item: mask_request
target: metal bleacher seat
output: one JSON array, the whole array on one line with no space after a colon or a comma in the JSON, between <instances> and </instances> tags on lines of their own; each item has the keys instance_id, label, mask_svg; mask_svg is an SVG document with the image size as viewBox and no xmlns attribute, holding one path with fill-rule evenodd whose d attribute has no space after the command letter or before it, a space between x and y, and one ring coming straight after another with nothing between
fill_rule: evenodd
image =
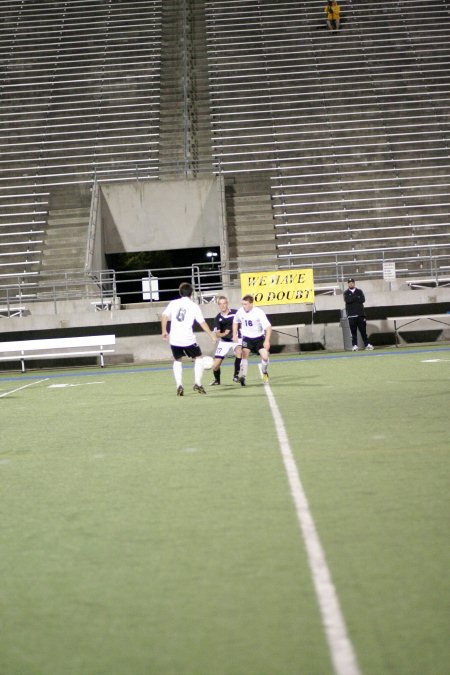
<instances>
[{"instance_id":1,"label":"metal bleacher seat","mask_svg":"<svg viewBox=\"0 0 450 675\"><path fill-rule=\"evenodd\" d=\"M328 32L321 3L311 0L195 0L182 6L173 0L123 0L119 2L10 0L0 6L0 57L4 66L0 113L0 210L6 217L0 220L0 277L20 269L33 277L39 269L39 253L47 225L48 193L68 185L89 187L95 181L155 179L177 162L195 159L194 146L214 173L223 175L229 236L240 257L267 254L268 263L312 265L319 271L339 252L350 265L357 254L368 271L385 255L396 254L413 270L425 245L438 251L449 245L450 161L448 152L450 73L443 66L450 56L450 32L447 5L441 0L372 3L341 0L342 28L338 34ZM199 117L191 134L190 113ZM22 207L14 196L37 195L22 200Z\"/></svg>"},{"instance_id":2,"label":"metal bleacher seat","mask_svg":"<svg viewBox=\"0 0 450 675\"><path fill-rule=\"evenodd\" d=\"M13 181L20 172L49 183L91 181L94 175L98 178L136 172L140 165L156 165L159 92L158 84L160 47L159 30L161 1L127 3L92 7L92 3L76 0L64 12L46 2L31 7L20 13L16 30L10 34L6 34L2 49L9 52L12 69L3 89L8 95L7 106L2 113L3 141L8 140L0 165L0 177L4 182Z\"/></svg>"},{"instance_id":3,"label":"metal bleacher seat","mask_svg":"<svg viewBox=\"0 0 450 675\"><path fill-rule=\"evenodd\" d=\"M136 0L117 3L93 3L86 0L74 0L63 5L49 1L22 3L13 1L0 7L1 28L0 57L4 66L0 117L0 278L26 271L35 274L39 269L48 208L37 196L63 184L91 183L95 181L135 179L137 174L156 177L158 146L161 0Z\"/></svg>"},{"instance_id":4,"label":"metal bleacher seat","mask_svg":"<svg viewBox=\"0 0 450 675\"><path fill-rule=\"evenodd\" d=\"M0 284L7 284L9 279L14 279L18 276L35 276L39 267L39 263L43 245L43 239L48 208L48 192L40 191L21 192L20 190L0 191Z\"/></svg>"},{"instance_id":5,"label":"metal bleacher seat","mask_svg":"<svg viewBox=\"0 0 450 675\"><path fill-rule=\"evenodd\" d=\"M255 3L230 0L224 3L206 2L212 117L216 170L234 175L259 172L269 175L275 240L280 261L320 264L340 250L343 256L358 252L369 268L372 254L393 252L405 258L405 264L414 267L418 260L411 251L426 244L437 248L450 245L450 161L448 153L450 76L441 64L450 57L450 32L445 4L437 0L424 3L414 0L406 7L394 0L380 4L341 2L342 28L339 33L329 33L322 13L323 7L312 0Z\"/></svg>"}]
</instances>

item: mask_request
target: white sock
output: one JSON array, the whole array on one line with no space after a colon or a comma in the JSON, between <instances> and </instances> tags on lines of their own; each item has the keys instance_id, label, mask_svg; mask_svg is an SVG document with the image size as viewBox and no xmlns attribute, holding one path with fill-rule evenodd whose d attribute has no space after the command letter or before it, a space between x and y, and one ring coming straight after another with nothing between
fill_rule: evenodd
<instances>
[{"instance_id":1,"label":"white sock","mask_svg":"<svg viewBox=\"0 0 450 675\"><path fill-rule=\"evenodd\" d=\"M203 362L203 358L199 358L195 359L194 368L195 385L201 386L202 384L202 379L204 368Z\"/></svg>"},{"instance_id":2,"label":"white sock","mask_svg":"<svg viewBox=\"0 0 450 675\"><path fill-rule=\"evenodd\" d=\"M262 372L265 373L267 372L267 369L269 361L264 361L262 358L261 361Z\"/></svg>"},{"instance_id":3,"label":"white sock","mask_svg":"<svg viewBox=\"0 0 450 675\"><path fill-rule=\"evenodd\" d=\"M174 361L173 364L173 371L177 387L182 386L182 362L180 361Z\"/></svg>"},{"instance_id":4,"label":"white sock","mask_svg":"<svg viewBox=\"0 0 450 675\"><path fill-rule=\"evenodd\" d=\"M246 359L242 358L241 363L240 370L240 374L242 377L246 377L247 376L248 366L248 359Z\"/></svg>"}]
</instances>

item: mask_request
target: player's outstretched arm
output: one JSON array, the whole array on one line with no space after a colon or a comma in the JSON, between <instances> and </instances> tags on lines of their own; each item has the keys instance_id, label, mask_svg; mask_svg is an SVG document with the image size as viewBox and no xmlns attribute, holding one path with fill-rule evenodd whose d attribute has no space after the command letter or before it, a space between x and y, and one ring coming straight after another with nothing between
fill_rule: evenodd
<instances>
[{"instance_id":1,"label":"player's outstretched arm","mask_svg":"<svg viewBox=\"0 0 450 675\"><path fill-rule=\"evenodd\" d=\"M240 324L236 322L233 322L232 326L233 330L232 338L233 342L238 342L238 334L239 326Z\"/></svg>"},{"instance_id":2,"label":"player's outstretched arm","mask_svg":"<svg viewBox=\"0 0 450 675\"><path fill-rule=\"evenodd\" d=\"M206 322L207 321L204 321L200 323L201 328L209 335L213 342L216 342L218 338L216 333L212 331L211 330Z\"/></svg>"},{"instance_id":3,"label":"player's outstretched arm","mask_svg":"<svg viewBox=\"0 0 450 675\"><path fill-rule=\"evenodd\" d=\"M161 318L161 322L162 338L163 340L167 340L169 335L167 330L167 326L168 318L163 314Z\"/></svg>"}]
</instances>

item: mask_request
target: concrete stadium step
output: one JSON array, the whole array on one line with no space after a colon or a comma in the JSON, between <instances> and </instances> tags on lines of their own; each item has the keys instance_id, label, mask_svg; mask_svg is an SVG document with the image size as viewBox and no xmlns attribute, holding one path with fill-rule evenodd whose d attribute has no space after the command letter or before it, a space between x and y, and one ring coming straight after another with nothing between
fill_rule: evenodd
<instances>
[{"instance_id":1,"label":"concrete stadium step","mask_svg":"<svg viewBox=\"0 0 450 675\"><path fill-rule=\"evenodd\" d=\"M91 194L90 189L82 185L64 186L51 190L48 221L45 237L45 244L42 255L41 270L58 272L63 268L77 270L83 270L85 262L87 237L90 212L90 206ZM39 284L45 283L45 278L40 274Z\"/></svg>"},{"instance_id":2,"label":"concrete stadium step","mask_svg":"<svg viewBox=\"0 0 450 675\"><path fill-rule=\"evenodd\" d=\"M41 269L48 271L54 270L55 271L60 271L62 266L63 266L65 270L83 270L83 266L80 263L79 257L74 257L72 258L68 257L63 259L61 257L47 260L44 258L41 263ZM65 277L61 276L61 280Z\"/></svg>"},{"instance_id":3,"label":"concrete stadium step","mask_svg":"<svg viewBox=\"0 0 450 675\"><path fill-rule=\"evenodd\" d=\"M255 216L251 221L247 218L237 218L240 225L239 230L240 233L245 234L255 232L261 232L259 233L274 231L275 227L277 221L273 219L270 211L266 211L262 216Z\"/></svg>"},{"instance_id":4,"label":"concrete stadium step","mask_svg":"<svg viewBox=\"0 0 450 675\"><path fill-rule=\"evenodd\" d=\"M87 242L87 237L82 237L84 238L63 239L56 241L51 241L49 244L48 240L44 240L43 255L47 256L53 255L55 256L64 254L64 252L70 250L80 255L85 255Z\"/></svg>"},{"instance_id":5,"label":"concrete stadium step","mask_svg":"<svg viewBox=\"0 0 450 675\"><path fill-rule=\"evenodd\" d=\"M254 253L243 252L239 257L239 264L242 271L251 271L256 266L258 270L265 267L267 269L276 268L278 261L278 255L269 251Z\"/></svg>"},{"instance_id":6,"label":"concrete stadium step","mask_svg":"<svg viewBox=\"0 0 450 675\"><path fill-rule=\"evenodd\" d=\"M90 210L86 210L85 212L74 215L67 214L56 215L52 212L48 217L47 226L49 230L56 229L69 229L86 227L89 221Z\"/></svg>"},{"instance_id":7,"label":"concrete stadium step","mask_svg":"<svg viewBox=\"0 0 450 675\"><path fill-rule=\"evenodd\" d=\"M271 236L243 237L239 236L235 237L230 237L230 245L233 244L236 248L239 254L244 250L255 252L261 250L276 251L276 241L274 235Z\"/></svg>"},{"instance_id":8,"label":"concrete stadium step","mask_svg":"<svg viewBox=\"0 0 450 675\"><path fill-rule=\"evenodd\" d=\"M63 236L59 237L45 237L45 247L44 251L46 255L50 254L53 250L57 255L61 250L70 248L77 249L85 249L87 240L87 229L85 232L81 232L79 236L75 236L67 238Z\"/></svg>"},{"instance_id":9,"label":"concrete stadium step","mask_svg":"<svg viewBox=\"0 0 450 675\"><path fill-rule=\"evenodd\" d=\"M272 214L272 206L270 196L270 184L260 176L249 176L235 179L227 185L225 190L226 200L226 209L228 225L228 243L231 257L236 257L240 263L241 258L254 258L268 255L271 261L276 254L275 235Z\"/></svg>"},{"instance_id":10,"label":"concrete stadium step","mask_svg":"<svg viewBox=\"0 0 450 675\"><path fill-rule=\"evenodd\" d=\"M259 242L259 239L257 243L253 242L248 243L247 245L243 243L239 243L237 247L237 251L239 257L247 255L263 255L271 253L275 253L276 250L275 241L269 242Z\"/></svg>"},{"instance_id":11,"label":"concrete stadium step","mask_svg":"<svg viewBox=\"0 0 450 675\"><path fill-rule=\"evenodd\" d=\"M235 209L243 213L247 212L252 209L259 208L271 209L271 199L269 194L253 195L246 195L238 194L234 193L233 197L233 201Z\"/></svg>"},{"instance_id":12,"label":"concrete stadium step","mask_svg":"<svg viewBox=\"0 0 450 675\"><path fill-rule=\"evenodd\" d=\"M81 270L84 268L80 264L78 256L73 257L65 256L57 259L52 257L50 260L43 259L40 266L40 271L52 271L59 272L62 267L66 270Z\"/></svg>"},{"instance_id":13,"label":"concrete stadium step","mask_svg":"<svg viewBox=\"0 0 450 675\"><path fill-rule=\"evenodd\" d=\"M55 241L61 239L67 240L68 239L80 239L87 234L87 229L85 221L82 225L68 225L60 227L55 227L57 226L47 228L46 233L46 239L50 239Z\"/></svg>"},{"instance_id":14,"label":"concrete stadium step","mask_svg":"<svg viewBox=\"0 0 450 675\"><path fill-rule=\"evenodd\" d=\"M242 238L249 239L252 237L256 238L259 237L267 237L274 236L276 232L276 229L273 222L269 221L259 221L255 220L254 222L248 223L246 225L240 224L239 230L235 234L236 237L240 239Z\"/></svg>"}]
</instances>

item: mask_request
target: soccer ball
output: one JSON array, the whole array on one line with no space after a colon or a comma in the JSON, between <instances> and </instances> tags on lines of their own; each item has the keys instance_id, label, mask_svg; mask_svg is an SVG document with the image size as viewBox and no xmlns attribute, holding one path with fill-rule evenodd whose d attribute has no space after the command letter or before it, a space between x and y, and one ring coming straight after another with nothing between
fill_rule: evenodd
<instances>
[{"instance_id":1,"label":"soccer ball","mask_svg":"<svg viewBox=\"0 0 450 675\"><path fill-rule=\"evenodd\" d=\"M204 369L208 370L212 368L213 364L213 357L209 356L204 356L203 359L203 363Z\"/></svg>"}]
</instances>

